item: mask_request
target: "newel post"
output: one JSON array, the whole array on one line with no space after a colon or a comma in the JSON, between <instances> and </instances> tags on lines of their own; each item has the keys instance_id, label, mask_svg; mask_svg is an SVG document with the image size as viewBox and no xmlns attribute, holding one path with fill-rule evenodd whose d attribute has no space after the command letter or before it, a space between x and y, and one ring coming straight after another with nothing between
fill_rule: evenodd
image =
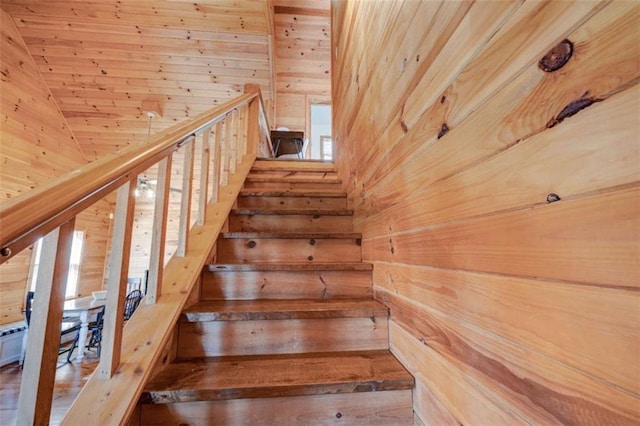
<instances>
[{"instance_id":1,"label":"newel post","mask_svg":"<svg viewBox=\"0 0 640 426\"><path fill-rule=\"evenodd\" d=\"M257 96L249 102L247 109L247 139L246 137L247 152L252 153L258 153L258 146L260 138L259 131L259 121L260 100ZM256 84L247 83L244 87L244 92L247 93L258 92L260 87Z\"/></svg>"}]
</instances>

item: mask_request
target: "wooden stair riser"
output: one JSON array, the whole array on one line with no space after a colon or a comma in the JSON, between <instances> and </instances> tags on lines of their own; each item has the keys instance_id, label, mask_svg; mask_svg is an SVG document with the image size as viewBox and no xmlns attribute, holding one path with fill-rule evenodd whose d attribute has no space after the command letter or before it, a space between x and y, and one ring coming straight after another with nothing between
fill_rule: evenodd
<instances>
[{"instance_id":1,"label":"wooden stair riser","mask_svg":"<svg viewBox=\"0 0 640 426\"><path fill-rule=\"evenodd\" d=\"M317 172L335 172L336 170L334 163L328 163L313 161L296 161L262 160L257 160L254 164L251 170L252 172L265 171L295 171L300 172L304 171Z\"/></svg>"},{"instance_id":2,"label":"wooden stair riser","mask_svg":"<svg viewBox=\"0 0 640 426\"><path fill-rule=\"evenodd\" d=\"M239 215L233 214L229 216L229 230L232 232L351 232L353 229L352 216L338 216L314 214L308 215L269 215L265 214L245 215Z\"/></svg>"},{"instance_id":3,"label":"wooden stair riser","mask_svg":"<svg viewBox=\"0 0 640 426\"><path fill-rule=\"evenodd\" d=\"M258 426L265 425L278 425L305 426L314 424L331 425L357 424L386 426L391 425L413 425L412 404L412 392L408 390L370 392L270 398L253 398L219 401L206 401L169 404L142 404L141 409L140 425L163 425L190 424L194 425L215 424Z\"/></svg>"},{"instance_id":4,"label":"wooden stair riser","mask_svg":"<svg viewBox=\"0 0 640 426\"><path fill-rule=\"evenodd\" d=\"M178 348L177 355L179 359L215 356L279 354L348 351L388 349L388 321L386 317L373 317L371 318L329 318L274 320L236 321L181 322L179 326Z\"/></svg>"},{"instance_id":5,"label":"wooden stair riser","mask_svg":"<svg viewBox=\"0 0 640 426\"><path fill-rule=\"evenodd\" d=\"M248 176L250 178L276 178L285 179L293 181L302 181L308 179L319 180L317 179L337 180L338 178L337 172L309 171L266 170L252 170Z\"/></svg>"},{"instance_id":6,"label":"wooden stair riser","mask_svg":"<svg viewBox=\"0 0 640 426\"><path fill-rule=\"evenodd\" d=\"M238 199L238 208L263 209L303 209L307 208L314 209L347 209L347 203L346 197L295 197L279 196L275 197L265 196L240 196Z\"/></svg>"},{"instance_id":7,"label":"wooden stair riser","mask_svg":"<svg viewBox=\"0 0 640 426\"><path fill-rule=\"evenodd\" d=\"M295 182L265 181L247 180L244 185L244 190L270 190L293 191L301 191L303 190L312 192L313 191L343 191L340 183L331 181L323 182Z\"/></svg>"},{"instance_id":8,"label":"wooden stair riser","mask_svg":"<svg viewBox=\"0 0 640 426\"><path fill-rule=\"evenodd\" d=\"M322 299L345 298L363 298L372 297L372 282L371 271L236 271L232 272L204 272L201 293L201 300L247 300L270 299Z\"/></svg>"},{"instance_id":9,"label":"wooden stair riser","mask_svg":"<svg viewBox=\"0 0 640 426\"><path fill-rule=\"evenodd\" d=\"M316 239L260 238L219 238L217 245L217 261L223 263L271 262L326 262L347 261L352 262L361 260L361 244L359 239L326 239L320 238Z\"/></svg>"}]
</instances>

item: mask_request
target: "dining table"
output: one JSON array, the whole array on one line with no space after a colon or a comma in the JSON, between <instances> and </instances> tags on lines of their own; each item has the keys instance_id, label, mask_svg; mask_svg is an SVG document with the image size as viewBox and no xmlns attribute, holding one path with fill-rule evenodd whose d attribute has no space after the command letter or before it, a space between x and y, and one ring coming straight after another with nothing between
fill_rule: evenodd
<instances>
[{"instance_id":1,"label":"dining table","mask_svg":"<svg viewBox=\"0 0 640 426\"><path fill-rule=\"evenodd\" d=\"M88 296L66 300L63 309L63 317L70 317L79 318L81 325L78 338L78 352L76 358L77 361L81 361L84 356L85 349L88 332L88 326L90 321L94 314L98 312L102 307L106 305L106 299L97 299L92 296Z\"/></svg>"}]
</instances>

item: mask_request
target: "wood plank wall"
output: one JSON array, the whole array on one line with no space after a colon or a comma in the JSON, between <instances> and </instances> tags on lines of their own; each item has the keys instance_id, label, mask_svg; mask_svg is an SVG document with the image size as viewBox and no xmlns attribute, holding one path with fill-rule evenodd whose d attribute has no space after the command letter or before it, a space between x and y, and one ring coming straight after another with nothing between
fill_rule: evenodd
<instances>
[{"instance_id":1,"label":"wood plank wall","mask_svg":"<svg viewBox=\"0 0 640 426\"><path fill-rule=\"evenodd\" d=\"M2 8L11 14L36 63L87 156L92 160L145 140L149 130L154 133L242 94L245 82L260 85L266 104L270 103L272 90L268 48L266 0L203 0L195 2L163 0L139 0L131 1L105 0L80 2L76 0L2 0ZM161 115L150 123L142 105L147 101L161 104Z\"/></svg>"},{"instance_id":2,"label":"wood plank wall","mask_svg":"<svg viewBox=\"0 0 640 426\"><path fill-rule=\"evenodd\" d=\"M273 0L275 25L276 103L276 116L275 127L287 127L293 130L308 132L310 127L309 118L309 103L330 103L331 89L331 29L330 4L329 0Z\"/></svg>"},{"instance_id":3,"label":"wood plank wall","mask_svg":"<svg viewBox=\"0 0 640 426\"><path fill-rule=\"evenodd\" d=\"M2 56L0 90L2 94L0 106L1 129L0 156L0 201L16 196L55 177L86 164L87 160L37 68L11 18L6 12L1 11L1 34L0 49ZM104 200L77 217L76 229L85 231L85 240L82 265L79 282L78 295L86 295L102 286L103 265L106 249L111 205ZM0 267L0 324L21 320L31 255L31 249L24 251Z\"/></svg>"},{"instance_id":4,"label":"wood plank wall","mask_svg":"<svg viewBox=\"0 0 640 426\"><path fill-rule=\"evenodd\" d=\"M338 169L349 193L349 202L356 212L356 230L363 232L363 258L374 263L374 291L391 309L391 344L394 352L417 378L414 407L423 424L638 424L640 420L640 117L640 3L631 1L495 2L405 1L333 1L333 34L336 52L333 72L334 136L338 149ZM547 73L538 62L565 39L572 44L572 55L563 67ZM554 52L570 51L566 42Z\"/></svg>"}]
</instances>

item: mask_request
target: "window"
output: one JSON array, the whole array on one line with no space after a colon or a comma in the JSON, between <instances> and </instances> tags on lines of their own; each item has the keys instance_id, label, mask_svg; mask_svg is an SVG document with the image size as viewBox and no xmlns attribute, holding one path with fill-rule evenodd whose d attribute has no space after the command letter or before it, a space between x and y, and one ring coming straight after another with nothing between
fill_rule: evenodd
<instances>
[{"instance_id":1,"label":"window","mask_svg":"<svg viewBox=\"0 0 640 426\"><path fill-rule=\"evenodd\" d=\"M310 115L309 119L310 125L309 129L310 155L309 159L319 159L327 161L331 161L333 157L333 151L323 143L322 138L332 139L331 110L331 105L324 103L314 103L310 103Z\"/></svg>"},{"instance_id":2,"label":"window","mask_svg":"<svg viewBox=\"0 0 640 426\"><path fill-rule=\"evenodd\" d=\"M328 136L320 136L321 148L321 159L326 161L330 161L333 160L333 153L332 138Z\"/></svg>"},{"instance_id":3,"label":"window","mask_svg":"<svg viewBox=\"0 0 640 426\"><path fill-rule=\"evenodd\" d=\"M77 292L77 286L81 261L82 249L84 237L84 231L74 231L70 258L68 278L66 283L65 298L69 299L75 297ZM34 292L37 279L41 255L42 239L38 239L34 245L34 251L31 271L30 284L30 290Z\"/></svg>"}]
</instances>

